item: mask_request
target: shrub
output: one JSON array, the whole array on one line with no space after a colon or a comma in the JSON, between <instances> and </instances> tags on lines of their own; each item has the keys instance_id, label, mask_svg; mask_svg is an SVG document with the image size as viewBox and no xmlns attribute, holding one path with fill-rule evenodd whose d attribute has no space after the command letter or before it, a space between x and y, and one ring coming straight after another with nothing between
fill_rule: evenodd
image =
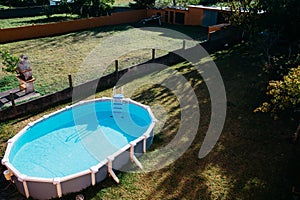
<instances>
[{"instance_id":1,"label":"shrub","mask_svg":"<svg viewBox=\"0 0 300 200\"><path fill-rule=\"evenodd\" d=\"M267 93L270 97L270 98L269 102L265 102L259 107L254 110L254 112L270 112L272 116L276 119L280 116L278 115L285 114L283 113L289 114L293 113L299 109L300 101L300 66L296 67L298 68L291 68L289 72L286 76L283 77L283 80L275 81L273 80L269 82L269 85L267 89Z\"/></svg>"},{"instance_id":2,"label":"shrub","mask_svg":"<svg viewBox=\"0 0 300 200\"><path fill-rule=\"evenodd\" d=\"M14 73L16 68L19 61L19 58L14 56L10 54L8 50L0 50L1 57L3 66L5 66L1 69L4 70L6 72Z\"/></svg>"}]
</instances>

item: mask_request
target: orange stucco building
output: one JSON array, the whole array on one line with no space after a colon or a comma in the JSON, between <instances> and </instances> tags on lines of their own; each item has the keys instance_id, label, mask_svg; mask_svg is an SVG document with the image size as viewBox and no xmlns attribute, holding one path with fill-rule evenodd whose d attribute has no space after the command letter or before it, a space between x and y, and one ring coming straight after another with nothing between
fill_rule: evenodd
<instances>
[{"instance_id":1,"label":"orange stucco building","mask_svg":"<svg viewBox=\"0 0 300 200\"><path fill-rule=\"evenodd\" d=\"M229 12L227 9L219 7L208 7L200 5L195 6L191 5L186 8L172 7L168 7L160 9L148 9L147 14L148 18L154 15L160 15L162 18L162 22L166 23L177 24L202 26L206 27L222 23L224 23L224 21L223 14Z\"/></svg>"}]
</instances>

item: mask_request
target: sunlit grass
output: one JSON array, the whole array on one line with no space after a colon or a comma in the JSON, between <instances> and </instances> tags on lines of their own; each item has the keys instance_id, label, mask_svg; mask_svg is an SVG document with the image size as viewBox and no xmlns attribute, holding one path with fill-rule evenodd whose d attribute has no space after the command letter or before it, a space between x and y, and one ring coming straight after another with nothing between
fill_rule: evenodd
<instances>
[{"instance_id":1,"label":"sunlit grass","mask_svg":"<svg viewBox=\"0 0 300 200\"><path fill-rule=\"evenodd\" d=\"M49 18L45 15L32 17L16 18L4 19L0 19L0 28L10 28L24 26L29 26L35 24L43 24L47 23L63 21L70 20L78 19L79 17L78 15L74 14L54 14Z\"/></svg>"},{"instance_id":2,"label":"sunlit grass","mask_svg":"<svg viewBox=\"0 0 300 200\"><path fill-rule=\"evenodd\" d=\"M9 7L8 6L0 5L0 9L8 9Z\"/></svg>"},{"instance_id":3,"label":"sunlit grass","mask_svg":"<svg viewBox=\"0 0 300 200\"><path fill-rule=\"evenodd\" d=\"M135 2L132 0L115 0L114 6L129 6L130 1L131 2Z\"/></svg>"},{"instance_id":4,"label":"sunlit grass","mask_svg":"<svg viewBox=\"0 0 300 200\"><path fill-rule=\"evenodd\" d=\"M119 70L147 61L151 59L151 49L147 48L132 51L114 58L113 57L108 65L109 66L100 66L105 69L104 73L95 73L100 68L95 64L91 64L88 66L90 54L97 48L98 57L97 58L100 62L101 65L101 56L103 52L108 51L106 46L101 47L101 43L105 43L109 38L117 33L123 32L124 36L127 40L132 41L139 36L137 31L132 31L133 27L128 25L121 25L117 26L111 26L103 27L66 34L59 36L42 38L15 42L1 45L0 49L8 49L13 55L18 56L23 53L28 56L33 70L33 74L36 79L35 84L35 90L43 95L64 89L68 87L68 74L74 75L74 80L76 77L76 82L82 83L92 79L97 78L102 75L110 73L115 70L114 62L115 58L119 60ZM156 57L164 55L168 52L164 50L156 50ZM162 41L159 43L168 45L170 41L174 40L175 41L181 39L174 38ZM123 45L115 45L113 51L122 49L126 52ZM151 37L159 37L160 32L153 32L148 31L147 34L154 35ZM198 36L205 33L200 29L196 28L194 32L198 32ZM152 40L144 40L142 44L151 45ZM178 29L178 26L167 26L166 28L173 28ZM5 76L4 72L0 72L0 78ZM181 26L183 32L187 31L185 27Z\"/></svg>"},{"instance_id":5,"label":"sunlit grass","mask_svg":"<svg viewBox=\"0 0 300 200\"><path fill-rule=\"evenodd\" d=\"M208 165L204 170L202 173L203 178L204 177L208 192L210 195L210 199L215 199L213 200L220 199L229 199L230 194L230 190L234 187L234 182L231 178L226 175L225 176L222 172L222 168L221 168L217 166Z\"/></svg>"}]
</instances>

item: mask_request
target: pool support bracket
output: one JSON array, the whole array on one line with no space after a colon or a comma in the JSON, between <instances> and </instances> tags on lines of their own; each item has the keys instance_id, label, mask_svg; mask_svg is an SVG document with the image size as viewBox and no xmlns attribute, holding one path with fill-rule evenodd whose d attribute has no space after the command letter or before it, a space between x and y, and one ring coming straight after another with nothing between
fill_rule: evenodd
<instances>
[{"instance_id":1,"label":"pool support bracket","mask_svg":"<svg viewBox=\"0 0 300 200\"><path fill-rule=\"evenodd\" d=\"M135 163L139 168L143 170L143 165L141 163L136 157L134 153L134 147L136 144L137 143L132 143L131 141L130 146L131 144L130 151L130 155L131 161Z\"/></svg>"},{"instance_id":2,"label":"pool support bracket","mask_svg":"<svg viewBox=\"0 0 300 200\"><path fill-rule=\"evenodd\" d=\"M111 157L109 157L107 158L108 162L108 172L117 183L119 183L120 182L118 178L112 169L112 161L115 159Z\"/></svg>"}]
</instances>

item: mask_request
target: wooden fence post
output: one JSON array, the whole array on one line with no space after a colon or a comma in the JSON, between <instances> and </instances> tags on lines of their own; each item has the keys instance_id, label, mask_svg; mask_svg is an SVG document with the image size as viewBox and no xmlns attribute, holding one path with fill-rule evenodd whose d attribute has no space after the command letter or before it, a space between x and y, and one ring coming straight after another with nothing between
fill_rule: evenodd
<instances>
[{"instance_id":1,"label":"wooden fence post","mask_svg":"<svg viewBox=\"0 0 300 200\"><path fill-rule=\"evenodd\" d=\"M68 77L69 83L69 87L72 88L73 88L72 76L69 74Z\"/></svg>"},{"instance_id":2,"label":"wooden fence post","mask_svg":"<svg viewBox=\"0 0 300 200\"><path fill-rule=\"evenodd\" d=\"M115 75L117 80L119 76L119 74L118 76L119 68L119 64L118 60L115 60Z\"/></svg>"},{"instance_id":3,"label":"wooden fence post","mask_svg":"<svg viewBox=\"0 0 300 200\"><path fill-rule=\"evenodd\" d=\"M155 49L152 49L152 60L156 59L155 58Z\"/></svg>"},{"instance_id":4,"label":"wooden fence post","mask_svg":"<svg viewBox=\"0 0 300 200\"><path fill-rule=\"evenodd\" d=\"M10 93L10 98L13 108L15 105L14 95L11 91Z\"/></svg>"}]
</instances>

